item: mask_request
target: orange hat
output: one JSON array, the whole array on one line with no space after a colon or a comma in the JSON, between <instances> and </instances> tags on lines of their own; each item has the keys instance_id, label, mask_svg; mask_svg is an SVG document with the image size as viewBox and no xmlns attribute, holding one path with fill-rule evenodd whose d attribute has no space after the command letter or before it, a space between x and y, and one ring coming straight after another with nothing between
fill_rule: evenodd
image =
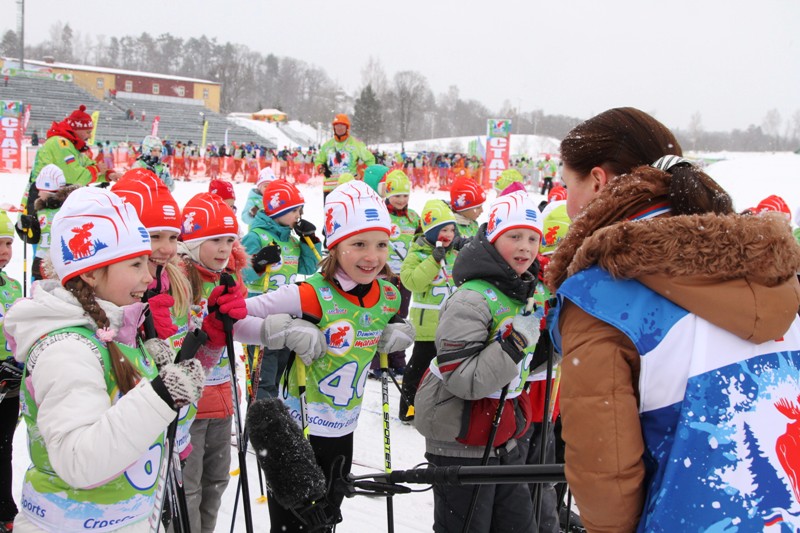
<instances>
[{"instance_id":1,"label":"orange hat","mask_svg":"<svg viewBox=\"0 0 800 533\"><path fill-rule=\"evenodd\" d=\"M484 190L474 179L467 177L459 177L453 181L450 189L451 207L454 212L458 212L480 206L486 201L486 194Z\"/></svg>"},{"instance_id":2,"label":"orange hat","mask_svg":"<svg viewBox=\"0 0 800 533\"><path fill-rule=\"evenodd\" d=\"M787 219L791 220L791 211L784 199L776 195L771 195L761 201L753 210L755 213L759 214L770 211L785 214Z\"/></svg>"},{"instance_id":3,"label":"orange hat","mask_svg":"<svg viewBox=\"0 0 800 533\"><path fill-rule=\"evenodd\" d=\"M147 231L169 231L177 233L181 232L180 208L164 183L152 171L142 168L136 168L128 171L111 187L112 191L133 207Z\"/></svg>"},{"instance_id":4,"label":"orange hat","mask_svg":"<svg viewBox=\"0 0 800 533\"><path fill-rule=\"evenodd\" d=\"M551 190L548 195L548 202L567 200L567 190L563 187L559 185L555 185Z\"/></svg>"},{"instance_id":5,"label":"orange hat","mask_svg":"<svg viewBox=\"0 0 800 533\"><path fill-rule=\"evenodd\" d=\"M199 193L188 201L183 210L182 235L182 240L186 243L227 236L238 237L238 224L235 214L231 209L218 195L211 193Z\"/></svg>"},{"instance_id":6,"label":"orange hat","mask_svg":"<svg viewBox=\"0 0 800 533\"><path fill-rule=\"evenodd\" d=\"M304 197L294 185L284 180L276 180L269 183L265 189L263 195L263 205L265 213L272 218L277 218L287 213L292 210L304 205Z\"/></svg>"},{"instance_id":7,"label":"orange hat","mask_svg":"<svg viewBox=\"0 0 800 533\"><path fill-rule=\"evenodd\" d=\"M78 109L73 111L66 120L67 124L74 130L91 129L93 128L93 122L91 116L85 112L87 107L84 105L80 105Z\"/></svg>"},{"instance_id":8,"label":"orange hat","mask_svg":"<svg viewBox=\"0 0 800 533\"><path fill-rule=\"evenodd\" d=\"M346 125L348 129L349 129L351 125L350 122L349 117L345 114L337 114L333 120L331 125L342 124Z\"/></svg>"}]
</instances>

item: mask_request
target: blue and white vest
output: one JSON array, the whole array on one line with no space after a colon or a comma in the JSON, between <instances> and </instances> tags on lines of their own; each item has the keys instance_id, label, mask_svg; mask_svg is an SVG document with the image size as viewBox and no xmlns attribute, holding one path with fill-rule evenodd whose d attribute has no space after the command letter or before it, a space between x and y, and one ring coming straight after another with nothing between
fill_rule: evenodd
<instances>
[{"instance_id":1,"label":"blue and white vest","mask_svg":"<svg viewBox=\"0 0 800 533\"><path fill-rule=\"evenodd\" d=\"M759 344L747 342L678 306L634 280L614 280L607 272L596 266L568 278L558 291L558 313L566 298L591 315L619 329L632 341L640 356L640 417L644 440L647 496L638 531L797 531L800 526L800 332L800 319L796 319L783 338ZM551 332L558 352L562 348L557 316L552 317Z\"/></svg>"}]
</instances>

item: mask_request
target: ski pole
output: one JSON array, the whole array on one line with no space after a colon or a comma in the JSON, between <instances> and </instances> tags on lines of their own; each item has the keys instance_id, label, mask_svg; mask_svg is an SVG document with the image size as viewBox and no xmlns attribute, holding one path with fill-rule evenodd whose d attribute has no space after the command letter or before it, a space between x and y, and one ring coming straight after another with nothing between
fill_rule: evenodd
<instances>
[{"instance_id":1,"label":"ski pole","mask_svg":"<svg viewBox=\"0 0 800 533\"><path fill-rule=\"evenodd\" d=\"M548 440L548 436L550 421L552 385L554 362L554 346L548 337L548 359L547 363L545 393L543 412L542 433L540 439L539 460L539 464L544 464L546 453L546 445ZM535 488L534 510L537 521L536 524L540 523L541 507L543 492L543 485L537 484Z\"/></svg>"},{"instance_id":2,"label":"ski pole","mask_svg":"<svg viewBox=\"0 0 800 533\"><path fill-rule=\"evenodd\" d=\"M453 288L449 281L449 276L447 272L446 265L446 257L440 261L441 268L441 272L444 276L446 285L448 289L448 293L445 298L449 297L453 292ZM439 247L443 246L442 241L437 241L436 246ZM442 304L445 302L443 300Z\"/></svg>"},{"instance_id":3,"label":"ski pole","mask_svg":"<svg viewBox=\"0 0 800 533\"><path fill-rule=\"evenodd\" d=\"M307 415L306 390L306 365L299 358L295 362L297 365L297 370L298 388L300 399L300 403L301 425L304 438L308 441L310 434L310 429L308 425Z\"/></svg>"},{"instance_id":4,"label":"ski pole","mask_svg":"<svg viewBox=\"0 0 800 533\"><path fill-rule=\"evenodd\" d=\"M389 409L389 393L388 384L389 378L388 353L380 353L379 357L381 372L383 418L384 450L384 470L386 474L390 474L392 470L391 465L391 449L390 432ZM386 499L387 511L387 528L388 533L394 533L393 510L393 498L390 494Z\"/></svg>"},{"instance_id":5,"label":"ski pole","mask_svg":"<svg viewBox=\"0 0 800 533\"><path fill-rule=\"evenodd\" d=\"M223 323L226 339L226 347L231 373L235 423L236 421L238 456L246 532L252 533L253 529L246 461L246 453L243 442L243 428L239 401L238 382L235 370L236 364L234 352L233 329L233 320L227 315L221 314L220 318ZM226 287L226 293L235 289L236 283L229 274L223 273L220 277L220 284Z\"/></svg>"},{"instance_id":6,"label":"ski pole","mask_svg":"<svg viewBox=\"0 0 800 533\"><path fill-rule=\"evenodd\" d=\"M491 452L498 429L504 407L504 403L509 389L509 383L502 388L497 409L493 420L488 440L485 447L481 463L481 466L485 466L488 464ZM476 485L473 490L468 512L463 529L463 533L468 533L474 511L478 498L481 485Z\"/></svg>"},{"instance_id":7,"label":"ski pole","mask_svg":"<svg viewBox=\"0 0 800 533\"><path fill-rule=\"evenodd\" d=\"M309 246L319 262L323 259L322 258L320 254L317 250L310 238L309 236L303 236L306 243Z\"/></svg>"}]
</instances>

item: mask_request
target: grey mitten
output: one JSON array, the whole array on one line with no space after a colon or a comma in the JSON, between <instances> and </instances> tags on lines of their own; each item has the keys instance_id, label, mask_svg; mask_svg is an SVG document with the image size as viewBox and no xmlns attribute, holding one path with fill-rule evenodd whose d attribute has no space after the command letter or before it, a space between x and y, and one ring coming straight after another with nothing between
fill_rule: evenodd
<instances>
[{"instance_id":1,"label":"grey mitten","mask_svg":"<svg viewBox=\"0 0 800 533\"><path fill-rule=\"evenodd\" d=\"M275 314L268 317L263 321L262 338L263 344L267 349L276 350L283 348L287 348L299 356L304 363L308 365L325 354L327 349L327 344L324 334L317 326L305 320L293 317L287 314Z\"/></svg>"},{"instance_id":2,"label":"grey mitten","mask_svg":"<svg viewBox=\"0 0 800 533\"><path fill-rule=\"evenodd\" d=\"M145 349L153 359L158 369L160 369L169 364L174 362L176 356L168 343L164 340L157 338L152 338L144 342Z\"/></svg>"},{"instance_id":3,"label":"grey mitten","mask_svg":"<svg viewBox=\"0 0 800 533\"><path fill-rule=\"evenodd\" d=\"M198 401L202 394L206 378L205 372L200 362L195 359L191 359L178 363L169 363L159 370L159 375L164 385L172 398L174 408L180 408Z\"/></svg>"},{"instance_id":4,"label":"grey mitten","mask_svg":"<svg viewBox=\"0 0 800 533\"><path fill-rule=\"evenodd\" d=\"M524 351L529 347L533 348L538 341L540 334L540 327L541 319L535 314L527 313L529 314L518 314L512 319L510 331L501 343L505 352L518 364L525 356Z\"/></svg>"},{"instance_id":5,"label":"grey mitten","mask_svg":"<svg viewBox=\"0 0 800 533\"><path fill-rule=\"evenodd\" d=\"M384 329L377 345L377 351L380 353L391 353L404 350L413 344L415 335L415 330L412 324L406 320L395 323L389 323Z\"/></svg>"},{"instance_id":6,"label":"grey mitten","mask_svg":"<svg viewBox=\"0 0 800 533\"><path fill-rule=\"evenodd\" d=\"M432 256L437 263L441 263L445 258L447 251L444 247L440 246L435 246L432 252Z\"/></svg>"}]
</instances>

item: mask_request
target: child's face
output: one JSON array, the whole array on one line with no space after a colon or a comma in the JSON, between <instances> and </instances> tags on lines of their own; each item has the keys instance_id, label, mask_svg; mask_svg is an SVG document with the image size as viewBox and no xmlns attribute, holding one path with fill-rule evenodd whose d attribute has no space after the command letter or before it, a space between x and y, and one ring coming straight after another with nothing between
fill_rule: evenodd
<instances>
[{"instance_id":1,"label":"child's face","mask_svg":"<svg viewBox=\"0 0 800 533\"><path fill-rule=\"evenodd\" d=\"M202 265L213 271L221 271L226 267L230 256L235 238L230 236L226 237L219 237L206 240L201 245L199 251L199 258Z\"/></svg>"},{"instance_id":2,"label":"child's face","mask_svg":"<svg viewBox=\"0 0 800 533\"><path fill-rule=\"evenodd\" d=\"M160 266L164 267L177 253L178 233L170 231L163 230L150 232L152 254L149 259L148 264L150 275L155 276L157 267Z\"/></svg>"},{"instance_id":3,"label":"child's face","mask_svg":"<svg viewBox=\"0 0 800 533\"><path fill-rule=\"evenodd\" d=\"M154 157L160 157L162 154L162 149L160 148L154 148L150 150L150 155Z\"/></svg>"},{"instance_id":4,"label":"child's face","mask_svg":"<svg viewBox=\"0 0 800 533\"><path fill-rule=\"evenodd\" d=\"M442 246L446 247L451 244L455 236L455 224L449 224L440 229L437 240L442 243Z\"/></svg>"},{"instance_id":5,"label":"child's face","mask_svg":"<svg viewBox=\"0 0 800 533\"><path fill-rule=\"evenodd\" d=\"M386 233L379 231L369 231L355 235L343 240L334 247L338 264L351 279L357 283L362 284L371 283L385 266L388 257L389 245L389 237Z\"/></svg>"},{"instance_id":6,"label":"child's face","mask_svg":"<svg viewBox=\"0 0 800 533\"><path fill-rule=\"evenodd\" d=\"M483 210L482 204L475 207L458 212L466 218L474 221L478 219L478 217L482 214Z\"/></svg>"},{"instance_id":7,"label":"child's face","mask_svg":"<svg viewBox=\"0 0 800 533\"><path fill-rule=\"evenodd\" d=\"M409 195L405 194L395 195L388 198L390 204L396 209L403 209L408 206L409 200Z\"/></svg>"},{"instance_id":8,"label":"child's face","mask_svg":"<svg viewBox=\"0 0 800 533\"><path fill-rule=\"evenodd\" d=\"M264 191L267 187L270 184L268 183L270 182L266 181L257 186L257 188L258 192L263 195Z\"/></svg>"},{"instance_id":9,"label":"child's face","mask_svg":"<svg viewBox=\"0 0 800 533\"><path fill-rule=\"evenodd\" d=\"M280 225L289 227L293 227L301 217L302 212L301 208L299 207L289 212L274 219Z\"/></svg>"},{"instance_id":10,"label":"child's face","mask_svg":"<svg viewBox=\"0 0 800 533\"><path fill-rule=\"evenodd\" d=\"M12 246L13 242L13 238L0 238L0 269L4 268L9 263L11 259L13 254L13 250Z\"/></svg>"},{"instance_id":11,"label":"child's face","mask_svg":"<svg viewBox=\"0 0 800 533\"><path fill-rule=\"evenodd\" d=\"M533 263L538 253L540 240L540 235L532 229L524 228L519 228L515 229L511 229L503 233L495 240L494 245L497 251L518 275L523 275Z\"/></svg>"},{"instance_id":12,"label":"child's face","mask_svg":"<svg viewBox=\"0 0 800 533\"><path fill-rule=\"evenodd\" d=\"M97 297L119 306L129 305L140 301L153 277L149 274L147 254L112 264L107 267L94 270L82 275L94 288Z\"/></svg>"}]
</instances>

